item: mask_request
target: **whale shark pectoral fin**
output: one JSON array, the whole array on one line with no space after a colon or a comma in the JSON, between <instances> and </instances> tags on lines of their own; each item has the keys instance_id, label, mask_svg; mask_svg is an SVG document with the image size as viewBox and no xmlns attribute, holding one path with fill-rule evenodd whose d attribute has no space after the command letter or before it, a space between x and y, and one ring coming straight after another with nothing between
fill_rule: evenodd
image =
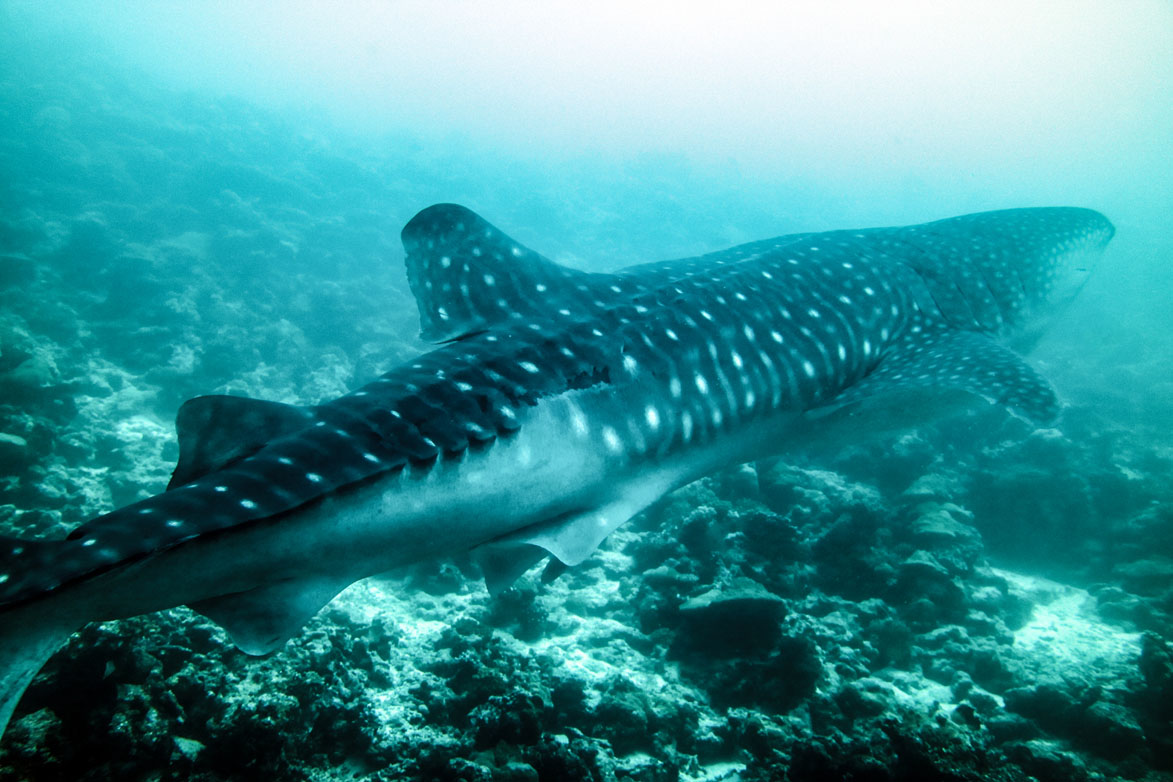
<instances>
[{"instance_id":1,"label":"whale shark pectoral fin","mask_svg":"<svg viewBox=\"0 0 1173 782\"><path fill-rule=\"evenodd\" d=\"M191 603L188 607L206 617L224 629L241 651L251 655L262 655L274 651L299 632L303 625L351 583L330 579L315 578L282 581L268 586Z\"/></svg>"},{"instance_id":2,"label":"whale shark pectoral fin","mask_svg":"<svg viewBox=\"0 0 1173 782\"><path fill-rule=\"evenodd\" d=\"M964 391L1006 408L1015 415L1035 425L1047 425L1057 418L1061 405L1051 384L1015 353L982 334L968 331L938 330L906 335L868 376L834 399L825 409L833 410L846 405L867 402L870 398L895 392L914 392L914 397L927 390L942 392Z\"/></svg>"},{"instance_id":3,"label":"whale shark pectoral fin","mask_svg":"<svg viewBox=\"0 0 1173 782\"><path fill-rule=\"evenodd\" d=\"M634 509L609 505L535 524L478 546L472 552L477 563L481 566L488 590L494 595L506 591L515 580L547 556L552 556L563 563L571 566L579 564L590 556L609 533L620 526L647 504Z\"/></svg>"},{"instance_id":4,"label":"whale shark pectoral fin","mask_svg":"<svg viewBox=\"0 0 1173 782\"><path fill-rule=\"evenodd\" d=\"M314 414L305 408L276 402L224 395L209 395L191 398L180 407L176 421L179 446L179 456L176 468L168 485L169 489L188 483L254 453L275 438L301 429L314 421Z\"/></svg>"},{"instance_id":5,"label":"whale shark pectoral fin","mask_svg":"<svg viewBox=\"0 0 1173 782\"><path fill-rule=\"evenodd\" d=\"M567 566L575 566L587 560L609 534L646 508L677 485L673 476L663 473L624 487L619 496L601 505L534 524L476 547L472 553L482 568L488 588L494 595L504 591L520 576L548 555Z\"/></svg>"},{"instance_id":6,"label":"whale shark pectoral fin","mask_svg":"<svg viewBox=\"0 0 1173 782\"><path fill-rule=\"evenodd\" d=\"M550 552L538 545L520 541L498 541L476 547L472 552L474 560L481 569L489 594L495 597L508 590L518 578L545 559L547 562L541 577L542 584L550 583L570 566L558 559L550 557Z\"/></svg>"}]
</instances>

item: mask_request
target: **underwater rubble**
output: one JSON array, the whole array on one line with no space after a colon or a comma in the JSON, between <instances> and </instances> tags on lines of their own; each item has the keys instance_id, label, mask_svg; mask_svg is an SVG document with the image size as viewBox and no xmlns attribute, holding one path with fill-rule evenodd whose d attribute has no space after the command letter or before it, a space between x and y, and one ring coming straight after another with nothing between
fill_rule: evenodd
<instances>
[{"instance_id":1,"label":"underwater rubble","mask_svg":"<svg viewBox=\"0 0 1173 782\"><path fill-rule=\"evenodd\" d=\"M28 690L0 744L0 780L342 780L744 782L819 780L1173 780L1173 456L1158 427L1127 426L1076 404L1057 430L1034 430L996 410L977 411L908 434L736 468L680 489L613 535L578 568L535 570L498 598L489 596L470 561L428 563L351 586L276 655L253 659L235 650L221 630L187 609L88 626L52 659ZM62 87L49 77L4 81L0 235L0 523L8 535L60 537L75 523L163 487L177 453L169 420L183 398L213 391L306 402L332 396L419 349L411 299L389 264L401 218L434 199L416 182L433 181L464 191L443 162L416 150L389 164L299 133L286 122L234 102L198 106L128 83ZM551 208L559 221L581 210L569 201Z\"/></svg>"}]
</instances>

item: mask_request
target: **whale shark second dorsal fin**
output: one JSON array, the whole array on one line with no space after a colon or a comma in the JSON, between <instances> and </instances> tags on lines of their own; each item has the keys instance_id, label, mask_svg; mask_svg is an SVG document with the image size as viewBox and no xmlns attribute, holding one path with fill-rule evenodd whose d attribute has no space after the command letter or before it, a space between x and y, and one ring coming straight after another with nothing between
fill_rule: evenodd
<instances>
[{"instance_id":1,"label":"whale shark second dorsal fin","mask_svg":"<svg viewBox=\"0 0 1173 782\"><path fill-rule=\"evenodd\" d=\"M189 607L208 618L224 629L240 650L251 655L267 654L279 648L290 638L298 633L307 621L351 583L351 579L310 576L305 578L285 580L247 591L225 595L192 603Z\"/></svg>"},{"instance_id":2,"label":"whale shark second dorsal fin","mask_svg":"<svg viewBox=\"0 0 1173 782\"><path fill-rule=\"evenodd\" d=\"M305 408L276 402L224 395L210 395L191 398L181 406L177 416L176 424L179 446L179 456L176 468L168 485L168 490L187 483L254 453L274 439L306 427L315 420L314 414Z\"/></svg>"},{"instance_id":3,"label":"whale shark second dorsal fin","mask_svg":"<svg viewBox=\"0 0 1173 782\"><path fill-rule=\"evenodd\" d=\"M520 244L465 207L452 204L436 204L418 213L405 227L401 235L406 252L407 277L418 306L422 338L435 342L450 341L514 321L585 316L641 289L640 283L614 275L585 272L565 267Z\"/></svg>"}]
</instances>

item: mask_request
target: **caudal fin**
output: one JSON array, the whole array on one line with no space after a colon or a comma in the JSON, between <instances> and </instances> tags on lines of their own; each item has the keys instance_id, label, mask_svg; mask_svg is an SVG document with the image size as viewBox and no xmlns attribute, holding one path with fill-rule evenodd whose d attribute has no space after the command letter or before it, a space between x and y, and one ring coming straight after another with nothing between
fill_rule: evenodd
<instances>
[{"instance_id":1,"label":"caudal fin","mask_svg":"<svg viewBox=\"0 0 1173 782\"><path fill-rule=\"evenodd\" d=\"M32 679L48 659L83 622L67 617L61 597L47 595L58 582L53 555L69 543L61 541L37 541L0 537L0 737L4 732L15 708Z\"/></svg>"},{"instance_id":2,"label":"caudal fin","mask_svg":"<svg viewBox=\"0 0 1173 782\"><path fill-rule=\"evenodd\" d=\"M43 606L36 604L0 613L0 736L2 736L12 715L24 692L36 674L54 652L64 644L76 627Z\"/></svg>"}]
</instances>

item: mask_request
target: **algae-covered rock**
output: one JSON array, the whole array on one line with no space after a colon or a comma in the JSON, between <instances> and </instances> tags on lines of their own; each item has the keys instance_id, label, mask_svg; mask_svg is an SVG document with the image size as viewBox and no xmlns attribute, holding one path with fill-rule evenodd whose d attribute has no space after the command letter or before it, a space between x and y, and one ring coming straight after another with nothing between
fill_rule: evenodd
<instances>
[{"instance_id":1,"label":"algae-covered rock","mask_svg":"<svg viewBox=\"0 0 1173 782\"><path fill-rule=\"evenodd\" d=\"M952 574L968 573L982 557L984 549L980 533L972 524L973 515L953 503L922 503L916 507L913 518L908 527L908 534L911 541L917 548L932 552L936 560Z\"/></svg>"},{"instance_id":2,"label":"algae-covered rock","mask_svg":"<svg viewBox=\"0 0 1173 782\"><path fill-rule=\"evenodd\" d=\"M785 601L750 579L738 578L723 586L716 586L685 601L679 608L681 618L680 645L694 652L722 656L737 656L757 653L770 648L780 637L780 621L787 611Z\"/></svg>"},{"instance_id":3,"label":"algae-covered rock","mask_svg":"<svg viewBox=\"0 0 1173 782\"><path fill-rule=\"evenodd\" d=\"M14 288L34 282L37 272L36 263L30 258L22 254L0 253L0 289L7 287Z\"/></svg>"},{"instance_id":4,"label":"algae-covered rock","mask_svg":"<svg viewBox=\"0 0 1173 782\"><path fill-rule=\"evenodd\" d=\"M908 620L924 628L959 620L965 615L964 609L966 597L962 583L943 565L934 554L923 550L917 550L897 565L897 576L888 594L888 598L896 605L904 608L903 613Z\"/></svg>"},{"instance_id":5,"label":"algae-covered rock","mask_svg":"<svg viewBox=\"0 0 1173 782\"><path fill-rule=\"evenodd\" d=\"M0 432L0 474L12 475L20 472L27 468L35 459L35 455L30 448L26 439L17 435Z\"/></svg>"},{"instance_id":6,"label":"algae-covered rock","mask_svg":"<svg viewBox=\"0 0 1173 782\"><path fill-rule=\"evenodd\" d=\"M1040 782L1081 782L1088 779L1086 764L1076 755L1062 749L1051 742L1039 738L1018 743L1012 743L1007 748L1007 755L1029 775Z\"/></svg>"},{"instance_id":7,"label":"algae-covered rock","mask_svg":"<svg viewBox=\"0 0 1173 782\"><path fill-rule=\"evenodd\" d=\"M1173 556L1155 556L1116 565L1112 573L1119 579L1125 589L1140 594L1150 595L1173 594Z\"/></svg>"}]
</instances>

